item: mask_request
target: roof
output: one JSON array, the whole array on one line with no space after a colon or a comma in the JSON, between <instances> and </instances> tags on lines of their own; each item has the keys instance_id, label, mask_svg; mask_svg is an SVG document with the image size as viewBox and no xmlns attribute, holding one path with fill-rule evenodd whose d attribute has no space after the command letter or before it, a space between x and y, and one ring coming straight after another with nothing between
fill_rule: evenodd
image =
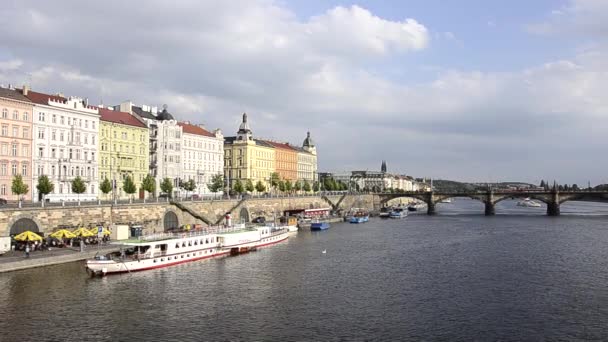
<instances>
[{"instance_id":1,"label":"roof","mask_svg":"<svg viewBox=\"0 0 608 342\"><path fill-rule=\"evenodd\" d=\"M266 141L257 139L254 139L254 141L257 143L255 144L261 146L265 147L274 148L276 147L272 145L272 144Z\"/></svg>"},{"instance_id":2,"label":"roof","mask_svg":"<svg viewBox=\"0 0 608 342\"><path fill-rule=\"evenodd\" d=\"M30 90L28 90L26 97L30 99L33 103L48 105L49 99L54 101L56 102L60 102L64 103L68 100L66 98L61 96L55 95L51 95L37 92ZM18 91L22 94L22 89Z\"/></svg>"},{"instance_id":3,"label":"roof","mask_svg":"<svg viewBox=\"0 0 608 342\"><path fill-rule=\"evenodd\" d=\"M103 121L139 127L144 128L148 127L134 116L128 113L112 110L105 108L99 108L99 114L101 115L100 120Z\"/></svg>"},{"instance_id":4,"label":"roof","mask_svg":"<svg viewBox=\"0 0 608 342\"><path fill-rule=\"evenodd\" d=\"M276 148L282 149L289 150L293 152L297 152L298 150L293 146L288 143L282 143L269 141L265 141L268 143L272 145Z\"/></svg>"},{"instance_id":5,"label":"roof","mask_svg":"<svg viewBox=\"0 0 608 342\"><path fill-rule=\"evenodd\" d=\"M199 126L186 123L182 122L178 122L178 125L182 127L183 129L183 133L185 133L199 135L211 137L215 137L215 134L212 133Z\"/></svg>"},{"instance_id":6,"label":"roof","mask_svg":"<svg viewBox=\"0 0 608 342\"><path fill-rule=\"evenodd\" d=\"M23 96L19 90L4 88L0 88L0 97L15 100L23 101L28 102L32 102L27 97Z\"/></svg>"},{"instance_id":7,"label":"roof","mask_svg":"<svg viewBox=\"0 0 608 342\"><path fill-rule=\"evenodd\" d=\"M144 111L141 107L133 106L132 107L132 111L143 118L147 119L156 120L157 120L157 117L150 112L148 111Z\"/></svg>"}]
</instances>

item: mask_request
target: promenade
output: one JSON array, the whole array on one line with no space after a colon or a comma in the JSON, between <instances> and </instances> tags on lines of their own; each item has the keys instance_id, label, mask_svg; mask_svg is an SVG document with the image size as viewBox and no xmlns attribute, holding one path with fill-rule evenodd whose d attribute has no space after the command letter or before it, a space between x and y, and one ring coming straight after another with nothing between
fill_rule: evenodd
<instances>
[{"instance_id":1,"label":"promenade","mask_svg":"<svg viewBox=\"0 0 608 342\"><path fill-rule=\"evenodd\" d=\"M86 246L84 251L80 252L78 247L57 248L53 248L49 251L37 251L30 253L30 257L26 259L24 251L10 251L0 257L0 273L52 265L78 261L92 258L97 254L105 254L120 250L120 245L106 245L104 246Z\"/></svg>"}]
</instances>

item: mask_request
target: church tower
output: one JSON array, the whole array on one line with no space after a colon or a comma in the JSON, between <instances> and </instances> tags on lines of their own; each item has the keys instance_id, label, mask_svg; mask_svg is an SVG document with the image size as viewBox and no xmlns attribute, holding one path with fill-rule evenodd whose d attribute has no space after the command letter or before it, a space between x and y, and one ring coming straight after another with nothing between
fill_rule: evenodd
<instances>
[{"instance_id":1,"label":"church tower","mask_svg":"<svg viewBox=\"0 0 608 342\"><path fill-rule=\"evenodd\" d=\"M314 143L312 139L311 140L311 136L310 132L307 132L307 136L302 145L303 149L310 153L314 155L316 155L316 148Z\"/></svg>"},{"instance_id":2,"label":"church tower","mask_svg":"<svg viewBox=\"0 0 608 342\"><path fill-rule=\"evenodd\" d=\"M383 173L387 173L387 168L386 161L383 160L381 166L381 172Z\"/></svg>"},{"instance_id":3,"label":"church tower","mask_svg":"<svg viewBox=\"0 0 608 342\"><path fill-rule=\"evenodd\" d=\"M242 122L237 133L237 140L242 141L248 141L252 140L252 132L247 121L247 114L243 112L242 121Z\"/></svg>"}]
</instances>

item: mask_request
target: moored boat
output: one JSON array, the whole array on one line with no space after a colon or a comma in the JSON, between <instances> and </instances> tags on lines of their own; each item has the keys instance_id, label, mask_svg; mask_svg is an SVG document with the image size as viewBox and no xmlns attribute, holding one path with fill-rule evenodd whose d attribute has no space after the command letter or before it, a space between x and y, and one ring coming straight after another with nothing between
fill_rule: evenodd
<instances>
[{"instance_id":1,"label":"moored boat","mask_svg":"<svg viewBox=\"0 0 608 342\"><path fill-rule=\"evenodd\" d=\"M382 218L389 218L390 216L390 212L393 210L389 207L382 207L380 210L379 217Z\"/></svg>"},{"instance_id":2,"label":"moored boat","mask_svg":"<svg viewBox=\"0 0 608 342\"><path fill-rule=\"evenodd\" d=\"M350 223L364 223L369 221L369 214L368 212L361 209L356 209L358 210L354 212L350 219Z\"/></svg>"},{"instance_id":3,"label":"moored boat","mask_svg":"<svg viewBox=\"0 0 608 342\"><path fill-rule=\"evenodd\" d=\"M86 261L86 271L93 276L98 275L139 271L169 266L233 253L235 247L239 251L249 251L256 248L284 241L289 235L287 229L268 227L267 226L250 228L240 227L210 229L205 231L182 233L162 233L145 236L121 242L127 250L121 253L99 256Z\"/></svg>"},{"instance_id":4,"label":"moored boat","mask_svg":"<svg viewBox=\"0 0 608 342\"><path fill-rule=\"evenodd\" d=\"M313 221L315 222L311 222L310 227L311 231L324 230L326 230L330 228L330 226L329 222L323 221Z\"/></svg>"},{"instance_id":5,"label":"moored boat","mask_svg":"<svg viewBox=\"0 0 608 342\"><path fill-rule=\"evenodd\" d=\"M396 219L400 219L406 217L407 217L407 211L402 208L395 208L389 213L390 218Z\"/></svg>"}]
</instances>

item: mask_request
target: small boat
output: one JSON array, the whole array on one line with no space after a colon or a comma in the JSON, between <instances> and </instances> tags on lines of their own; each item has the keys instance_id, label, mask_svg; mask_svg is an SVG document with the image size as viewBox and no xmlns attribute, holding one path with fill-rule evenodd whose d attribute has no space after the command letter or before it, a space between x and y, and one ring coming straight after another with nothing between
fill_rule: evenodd
<instances>
[{"instance_id":1,"label":"small boat","mask_svg":"<svg viewBox=\"0 0 608 342\"><path fill-rule=\"evenodd\" d=\"M382 207L380 210L379 217L382 218L389 218L392 210L390 207Z\"/></svg>"},{"instance_id":2,"label":"small boat","mask_svg":"<svg viewBox=\"0 0 608 342\"><path fill-rule=\"evenodd\" d=\"M452 203L452 202L451 198L448 198L441 200L440 203Z\"/></svg>"},{"instance_id":3,"label":"small boat","mask_svg":"<svg viewBox=\"0 0 608 342\"><path fill-rule=\"evenodd\" d=\"M411 211L417 211L423 209L425 206L425 204L421 203L416 203L412 205L410 205L408 206L408 210Z\"/></svg>"},{"instance_id":4,"label":"small boat","mask_svg":"<svg viewBox=\"0 0 608 342\"><path fill-rule=\"evenodd\" d=\"M369 221L369 214L365 211L361 210L358 210L352 215L350 219L350 223L364 223Z\"/></svg>"},{"instance_id":5,"label":"small boat","mask_svg":"<svg viewBox=\"0 0 608 342\"><path fill-rule=\"evenodd\" d=\"M330 226L329 222L323 221L314 221L316 222L311 222L310 227L311 231L313 231L326 230L330 228Z\"/></svg>"},{"instance_id":6,"label":"small boat","mask_svg":"<svg viewBox=\"0 0 608 342\"><path fill-rule=\"evenodd\" d=\"M407 211L406 211L402 208L394 208L390 213L390 218L397 219L399 219L407 217Z\"/></svg>"},{"instance_id":7,"label":"small boat","mask_svg":"<svg viewBox=\"0 0 608 342\"><path fill-rule=\"evenodd\" d=\"M517 206L528 207L541 207L541 204L529 198L526 198L522 200L517 202Z\"/></svg>"}]
</instances>

